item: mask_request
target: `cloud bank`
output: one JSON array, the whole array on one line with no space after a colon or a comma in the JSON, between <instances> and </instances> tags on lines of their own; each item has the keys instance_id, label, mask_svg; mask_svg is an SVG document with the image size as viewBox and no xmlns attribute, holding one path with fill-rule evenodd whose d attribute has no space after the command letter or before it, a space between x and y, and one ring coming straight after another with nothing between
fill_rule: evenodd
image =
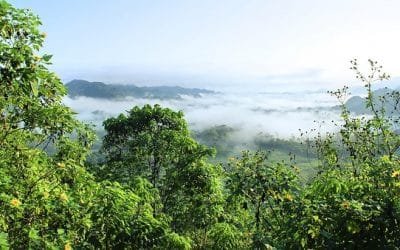
<instances>
[{"instance_id":1,"label":"cloud bank","mask_svg":"<svg viewBox=\"0 0 400 250\"><path fill-rule=\"evenodd\" d=\"M328 122L320 126L323 121L339 120L339 111L333 107L337 104L336 100L324 91L282 92L264 92L252 93L240 92L227 92L215 94L204 95L200 98L185 96L178 100L140 99L128 98L116 101L112 100L81 97L72 99L68 97L64 98L64 103L78 113L78 118L86 122L90 122L100 127L103 120L127 111L136 105L141 106L148 104L159 104L164 107L183 111L191 129L198 131L218 125L227 125L239 131L242 138L253 138L261 133L286 138L299 136L299 129L304 130L316 129L322 132L334 130L333 126Z\"/></svg>"}]
</instances>

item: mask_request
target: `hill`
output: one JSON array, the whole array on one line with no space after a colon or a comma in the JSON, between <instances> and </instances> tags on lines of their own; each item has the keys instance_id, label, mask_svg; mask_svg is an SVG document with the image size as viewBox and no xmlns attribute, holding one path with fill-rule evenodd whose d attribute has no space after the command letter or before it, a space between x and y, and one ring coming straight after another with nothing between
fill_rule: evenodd
<instances>
[{"instance_id":1,"label":"hill","mask_svg":"<svg viewBox=\"0 0 400 250\"><path fill-rule=\"evenodd\" d=\"M133 85L111 84L106 84L102 82L91 82L84 80L74 80L69 82L65 85L68 90L68 94L71 98L82 96L95 98L114 99L129 97L144 98L167 99L180 99L184 95L196 97L201 97L202 94L212 94L216 92L204 89L192 88L185 88L177 86L166 86L144 87L140 87Z\"/></svg>"},{"instance_id":2,"label":"hill","mask_svg":"<svg viewBox=\"0 0 400 250\"><path fill-rule=\"evenodd\" d=\"M373 91L372 93L375 106L382 109L382 104L381 100L385 98L385 102L383 106L387 114L393 114L396 110L398 113L399 107L400 109L398 101L400 94L398 90L394 90L389 88L383 88ZM372 113L370 109L366 107L366 99L362 97L358 96L354 96L346 101L346 106L350 112L357 114L370 114Z\"/></svg>"}]
</instances>

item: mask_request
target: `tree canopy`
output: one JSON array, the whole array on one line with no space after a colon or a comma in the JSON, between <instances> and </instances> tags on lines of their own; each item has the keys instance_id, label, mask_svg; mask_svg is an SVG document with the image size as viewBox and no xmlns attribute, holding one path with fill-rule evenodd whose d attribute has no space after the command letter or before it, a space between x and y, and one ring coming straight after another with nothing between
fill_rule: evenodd
<instances>
[{"instance_id":1,"label":"tree canopy","mask_svg":"<svg viewBox=\"0 0 400 250\"><path fill-rule=\"evenodd\" d=\"M337 131L307 139L316 161L315 174L307 179L301 179L295 162L274 161L266 151L246 151L220 164L211 162L214 151L193 139L182 112L155 105L136 106L126 113L104 121L105 135L98 161L87 162L95 136L91 128L76 119L73 111L61 102L67 91L59 78L49 68L51 57L40 52L46 35L39 30L40 20L31 11L15 8L4 0L0 0L0 249L246 249L365 249L398 249L400 245L400 165L399 156L400 136L396 131L399 120L396 106L387 111L387 100L400 103L400 95L396 92L390 92L376 98L371 84L389 79L377 62L369 60L369 73L360 72L358 60L351 61L351 68L366 87L365 107L371 116L354 116L346 105L348 94L346 87L332 92L339 100L342 120Z\"/></svg>"},{"instance_id":2,"label":"tree canopy","mask_svg":"<svg viewBox=\"0 0 400 250\"><path fill-rule=\"evenodd\" d=\"M166 220L160 217L155 218L147 196L153 196L147 189L141 192L142 198L134 190L127 190L119 185L108 181L98 182L85 170L85 160L93 140L93 133L88 127L75 119L72 111L60 102L66 93L64 86L56 75L47 68L50 63L51 56L38 54L46 35L39 31L40 20L28 10L16 9L6 2L0 0L0 121L1 125L0 136L0 246L18 249L76 248L147 248L164 245L173 248L187 248L189 243L186 239L172 232L169 228Z\"/></svg>"}]
</instances>

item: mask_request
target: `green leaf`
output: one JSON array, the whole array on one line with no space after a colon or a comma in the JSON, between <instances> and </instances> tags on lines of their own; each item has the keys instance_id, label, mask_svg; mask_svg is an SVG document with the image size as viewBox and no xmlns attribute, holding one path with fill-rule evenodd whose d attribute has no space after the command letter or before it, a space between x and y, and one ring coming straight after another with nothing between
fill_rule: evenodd
<instances>
[{"instance_id":1,"label":"green leaf","mask_svg":"<svg viewBox=\"0 0 400 250\"><path fill-rule=\"evenodd\" d=\"M39 237L38 232L36 229L30 229L29 234L29 238L32 240L36 240L40 239L40 235Z\"/></svg>"},{"instance_id":2,"label":"green leaf","mask_svg":"<svg viewBox=\"0 0 400 250\"><path fill-rule=\"evenodd\" d=\"M50 62L50 61L52 57L52 55L50 55L46 54L42 56L42 59L46 62Z\"/></svg>"},{"instance_id":3,"label":"green leaf","mask_svg":"<svg viewBox=\"0 0 400 250\"><path fill-rule=\"evenodd\" d=\"M36 97L38 96L38 82L36 81L31 81L30 84L33 95Z\"/></svg>"},{"instance_id":4,"label":"green leaf","mask_svg":"<svg viewBox=\"0 0 400 250\"><path fill-rule=\"evenodd\" d=\"M3 250L9 249L9 246L7 238L8 238L8 234L3 232L0 232L0 249Z\"/></svg>"}]
</instances>

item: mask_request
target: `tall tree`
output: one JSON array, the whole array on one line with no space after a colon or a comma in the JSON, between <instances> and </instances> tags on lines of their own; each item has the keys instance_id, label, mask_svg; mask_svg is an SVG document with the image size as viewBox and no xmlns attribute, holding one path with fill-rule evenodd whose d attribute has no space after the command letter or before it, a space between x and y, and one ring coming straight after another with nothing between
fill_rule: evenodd
<instances>
[{"instance_id":1,"label":"tall tree","mask_svg":"<svg viewBox=\"0 0 400 250\"><path fill-rule=\"evenodd\" d=\"M115 183L106 182L98 183L84 168L85 158L89 151L93 137L92 131L74 118L74 113L60 101L66 93L64 86L56 75L47 68L50 63L51 56L38 54L46 36L39 31L40 20L28 10L16 9L4 0L0 0L0 192L0 247L9 247L13 249L96 248L102 249L119 248L137 248L167 247L180 249L189 247L189 241L171 231L165 219L153 217L149 202L153 196L145 181L136 180L134 188L127 190ZM52 149L50 153L49 144Z\"/></svg>"},{"instance_id":2,"label":"tall tree","mask_svg":"<svg viewBox=\"0 0 400 250\"><path fill-rule=\"evenodd\" d=\"M98 171L99 176L105 179L116 180L129 186L132 179L140 176L148 179L159 193L162 205L158 211L163 211L172 218L171 225L179 233L201 231L204 236L211 225L217 222L223 211L222 206L223 201L221 171L220 166L210 164L206 162L208 157L212 155L214 151L196 142L191 136L182 112L176 112L158 105L131 108L127 115L122 114L115 118L110 118L103 123L107 133L103 142L103 148L106 158L106 162ZM154 210L157 215L157 201L154 201ZM203 241L197 244L205 244Z\"/></svg>"},{"instance_id":3,"label":"tall tree","mask_svg":"<svg viewBox=\"0 0 400 250\"><path fill-rule=\"evenodd\" d=\"M400 99L396 91L387 94L381 98L376 98L372 90L373 83L389 79L389 77L375 61L369 60L369 72L366 74L360 71L358 61L354 59L351 63L351 69L355 71L357 79L361 80L366 90L366 108L373 115L369 117L355 117L350 113L345 104L348 95L347 86L331 93L340 100L342 111L342 122L337 132L318 136L315 141L320 162L318 175L307 185L303 188L301 198L296 201L291 218L282 233L287 240L284 244L285 248L300 248L359 249L397 249L400 244L399 236L400 232L400 200L399 196L400 186L400 162L398 151L400 144L400 135L393 130L399 122L397 113L388 113L385 109L388 100L394 98L394 103L399 103ZM393 110L399 110L397 105Z\"/></svg>"},{"instance_id":4,"label":"tall tree","mask_svg":"<svg viewBox=\"0 0 400 250\"><path fill-rule=\"evenodd\" d=\"M292 205L292 202L298 194L298 186L296 173L288 165L281 163L274 163L268 159L268 153L261 151L254 152L244 151L241 157L231 159L227 165L226 169L228 177L227 180L227 187L231 193L228 199L228 209L234 217L228 218L231 223L235 224L244 231L247 231L252 237L252 246L256 249L264 249L267 244L274 244L281 227L287 219L286 213Z\"/></svg>"},{"instance_id":5,"label":"tall tree","mask_svg":"<svg viewBox=\"0 0 400 250\"><path fill-rule=\"evenodd\" d=\"M165 182L166 177L177 169L183 169L191 164L200 160L205 157L212 155L213 150L199 144L192 139L182 112L175 112L167 108L163 108L158 105L151 106L147 105L142 107L135 107L130 110L127 115L121 114L117 117L108 119L104 122L104 126L107 133L103 141L103 148L106 158L106 164L103 169L99 170L100 175L109 179L116 180L122 183L129 183L131 179L140 176L146 178L152 183L153 187L159 189L163 200L168 196L168 183Z\"/></svg>"}]
</instances>

